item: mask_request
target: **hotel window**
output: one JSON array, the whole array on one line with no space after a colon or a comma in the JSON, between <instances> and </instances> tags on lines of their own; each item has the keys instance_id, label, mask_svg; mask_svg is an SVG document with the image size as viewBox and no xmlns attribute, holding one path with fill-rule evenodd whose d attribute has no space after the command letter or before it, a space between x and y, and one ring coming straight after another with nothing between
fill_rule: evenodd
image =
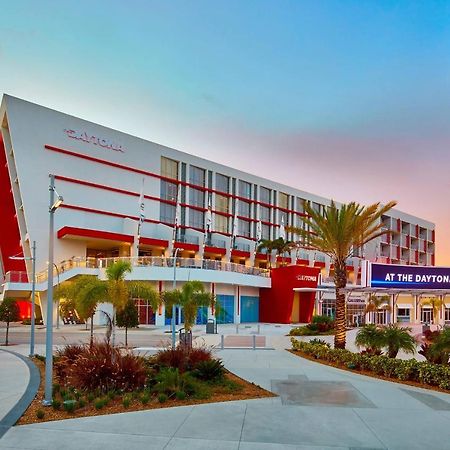
<instances>
[{"instance_id":1,"label":"hotel window","mask_svg":"<svg viewBox=\"0 0 450 450\"><path fill-rule=\"evenodd\" d=\"M444 315L445 321L446 323L450 322L450 309L449 307L445 307Z\"/></svg>"},{"instance_id":2,"label":"hotel window","mask_svg":"<svg viewBox=\"0 0 450 450\"><path fill-rule=\"evenodd\" d=\"M216 211L227 213L229 212L229 201L228 197L217 194L216 193L215 200L215 207Z\"/></svg>"},{"instance_id":3,"label":"hotel window","mask_svg":"<svg viewBox=\"0 0 450 450\"><path fill-rule=\"evenodd\" d=\"M195 228L204 229L204 213L201 211L196 210L192 209L189 209L189 223L191 227Z\"/></svg>"},{"instance_id":4,"label":"hotel window","mask_svg":"<svg viewBox=\"0 0 450 450\"><path fill-rule=\"evenodd\" d=\"M322 205L319 204L315 202L313 202L312 205L312 209L315 211L320 213L322 210Z\"/></svg>"},{"instance_id":5,"label":"hotel window","mask_svg":"<svg viewBox=\"0 0 450 450\"><path fill-rule=\"evenodd\" d=\"M288 209L288 203L289 197L287 194L279 192L279 205L281 208Z\"/></svg>"},{"instance_id":6,"label":"hotel window","mask_svg":"<svg viewBox=\"0 0 450 450\"><path fill-rule=\"evenodd\" d=\"M175 213L176 207L173 205L166 204L161 202L160 207L160 221L165 223L172 224L174 223L175 219Z\"/></svg>"},{"instance_id":7,"label":"hotel window","mask_svg":"<svg viewBox=\"0 0 450 450\"><path fill-rule=\"evenodd\" d=\"M399 307L397 311L397 322L410 322L410 309L408 308L401 308Z\"/></svg>"},{"instance_id":8,"label":"hotel window","mask_svg":"<svg viewBox=\"0 0 450 450\"><path fill-rule=\"evenodd\" d=\"M424 323L432 324L433 322L433 309L431 308L421 307L421 322Z\"/></svg>"},{"instance_id":9,"label":"hotel window","mask_svg":"<svg viewBox=\"0 0 450 450\"><path fill-rule=\"evenodd\" d=\"M270 222L270 213L271 211L269 207L261 206L260 207L260 219L261 221Z\"/></svg>"},{"instance_id":10,"label":"hotel window","mask_svg":"<svg viewBox=\"0 0 450 450\"><path fill-rule=\"evenodd\" d=\"M177 193L178 189L177 184L173 183L163 180L162 179L160 183L161 189L160 198L164 200L167 200L175 202L177 201Z\"/></svg>"},{"instance_id":11,"label":"hotel window","mask_svg":"<svg viewBox=\"0 0 450 450\"><path fill-rule=\"evenodd\" d=\"M190 166L189 175L189 182L194 185L204 187L205 185L205 170L194 166Z\"/></svg>"},{"instance_id":12,"label":"hotel window","mask_svg":"<svg viewBox=\"0 0 450 450\"><path fill-rule=\"evenodd\" d=\"M239 181L239 196L241 197L250 199L251 197L251 184L247 182L240 180Z\"/></svg>"},{"instance_id":13,"label":"hotel window","mask_svg":"<svg viewBox=\"0 0 450 450\"><path fill-rule=\"evenodd\" d=\"M220 192L229 193L229 177L226 176L218 173L216 175L216 184L215 189Z\"/></svg>"},{"instance_id":14,"label":"hotel window","mask_svg":"<svg viewBox=\"0 0 450 450\"><path fill-rule=\"evenodd\" d=\"M270 226L265 224L262 224L262 233L261 233L263 241L264 240L269 240L270 238Z\"/></svg>"},{"instance_id":15,"label":"hotel window","mask_svg":"<svg viewBox=\"0 0 450 450\"><path fill-rule=\"evenodd\" d=\"M216 214L215 215L214 226L214 230L221 233L228 233L228 217L222 215Z\"/></svg>"},{"instance_id":16,"label":"hotel window","mask_svg":"<svg viewBox=\"0 0 450 450\"><path fill-rule=\"evenodd\" d=\"M161 175L165 177L174 179L178 179L178 162L170 159L169 158L161 157Z\"/></svg>"},{"instance_id":17,"label":"hotel window","mask_svg":"<svg viewBox=\"0 0 450 450\"><path fill-rule=\"evenodd\" d=\"M243 201L239 201L238 210L238 214L241 216L246 217L250 217L250 211L251 207L250 203Z\"/></svg>"},{"instance_id":18,"label":"hotel window","mask_svg":"<svg viewBox=\"0 0 450 450\"><path fill-rule=\"evenodd\" d=\"M306 201L305 199L301 198L297 198L297 200L296 211L299 212L303 213L304 211L304 204Z\"/></svg>"},{"instance_id":19,"label":"hotel window","mask_svg":"<svg viewBox=\"0 0 450 450\"><path fill-rule=\"evenodd\" d=\"M189 190L189 204L193 206L202 207L204 207L204 192L200 190L190 187Z\"/></svg>"},{"instance_id":20,"label":"hotel window","mask_svg":"<svg viewBox=\"0 0 450 450\"><path fill-rule=\"evenodd\" d=\"M238 219L238 233L240 236L249 237L250 237L250 231L251 223L248 221L240 219Z\"/></svg>"},{"instance_id":21,"label":"hotel window","mask_svg":"<svg viewBox=\"0 0 450 450\"><path fill-rule=\"evenodd\" d=\"M271 190L264 187L260 187L260 199L259 197L260 202L268 204L270 204Z\"/></svg>"}]
</instances>

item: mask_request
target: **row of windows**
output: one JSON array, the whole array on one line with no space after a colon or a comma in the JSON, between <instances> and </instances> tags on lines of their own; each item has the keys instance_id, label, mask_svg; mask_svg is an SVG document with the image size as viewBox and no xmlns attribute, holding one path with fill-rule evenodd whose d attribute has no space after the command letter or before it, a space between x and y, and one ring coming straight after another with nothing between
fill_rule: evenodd
<instances>
[{"instance_id":1,"label":"row of windows","mask_svg":"<svg viewBox=\"0 0 450 450\"><path fill-rule=\"evenodd\" d=\"M276 202L275 191L265 187L259 186L259 201L268 204L278 204L279 207L286 209L291 209L289 201L292 196L281 192L278 193L278 202ZM178 179L179 162L161 156L161 175L173 179ZM190 166L189 171L189 184L206 187L206 170L195 166ZM255 186L248 182L239 179L237 189L237 195L250 200L256 198L254 190ZM229 194L231 186L230 177L216 172L215 177L215 190ZM172 186L167 187L167 192L161 189L162 198L173 201L176 196L176 184L168 183ZM229 212L228 197L217 195L220 206L215 208L219 211L224 212ZM299 212L304 212L304 205L305 199L297 197L295 203L294 208ZM249 217L249 213L250 205L245 202L238 208L243 211L241 215ZM199 190L194 193L195 201L194 205L199 206L204 206L202 200L202 196L198 194ZM268 207L263 207L261 220L270 220L270 211ZM323 213L325 206L315 202L312 202L313 209ZM209 184L212 180L210 172L210 179Z\"/></svg>"}]
</instances>

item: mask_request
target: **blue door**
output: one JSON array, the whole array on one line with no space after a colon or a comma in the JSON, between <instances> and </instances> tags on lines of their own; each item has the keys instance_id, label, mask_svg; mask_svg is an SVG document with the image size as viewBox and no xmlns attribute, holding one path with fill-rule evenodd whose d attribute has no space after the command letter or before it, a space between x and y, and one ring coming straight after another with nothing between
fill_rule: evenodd
<instances>
[{"instance_id":1,"label":"blue door","mask_svg":"<svg viewBox=\"0 0 450 450\"><path fill-rule=\"evenodd\" d=\"M176 317L175 324L178 325L179 325L179 309L180 308L176 307ZM165 321L165 325L171 325L171 318L167 317L167 315L166 314ZM181 311L181 316L183 316L183 311Z\"/></svg>"},{"instance_id":2,"label":"blue door","mask_svg":"<svg viewBox=\"0 0 450 450\"><path fill-rule=\"evenodd\" d=\"M208 315L208 307L199 307L197 313L196 324L198 325L205 324L207 323Z\"/></svg>"},{"instance_id":3,"label":"blue door","mask_svg":"<svg viewBox=\"0 0 450 450\"><path fill-rule=\"evenodd\" d=\"M259 297L247 296L241 296L241 323L246 323L259 322Z\"/></svg>"},{"instance_id":4,"label":"blue door","mask_svg":"<svg viewBox=\"0 0 450 450\"><path fill-rule=\"evenodd\" d=\"M234 295L224 295L220 294L216 296L218 304L220 305L219 309L219 313L217 317L217 323L219 324L230 323L234 323Z\"/></svg>"}]
</instances>

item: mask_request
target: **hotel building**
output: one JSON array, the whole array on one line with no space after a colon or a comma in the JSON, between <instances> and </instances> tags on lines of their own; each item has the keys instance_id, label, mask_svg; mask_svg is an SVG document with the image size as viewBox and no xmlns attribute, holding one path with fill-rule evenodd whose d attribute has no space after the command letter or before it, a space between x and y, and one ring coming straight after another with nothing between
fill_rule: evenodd
<instances>
[{"instance_id":1,"label":"hotel building","mask_svg":"<svg viewBox=\"0 0 450 450\"><path fill-rule=\"evenodd\" d=\"M34 240L37 245L37 303L45 315L49 230L49 174L54 174L56 190L65 200L55 213L55 266L53 284L58 284L84 273L104 277L105 267L117 258L129 258L134 268L128 279L149 280L159 292L172 287L174 268L173 252L178 249L176 274L179 286L187 280L201 280L215 295L223 308L218 322L293 322L309 320L313 311L333 314L334 296L328 292L316 298L314 292L294 292L294 288L325 286L332 280L333 269L328 256L298 248L283 257L255 252L258 232L263 239L277 239L283 226L303 226L305 200L320 212L328 206L331 200L120 132L4 94L0 110L0 179L2 230L0 237L0 279L4 280L0 296L29 300L31 287L31 245ZM394 210L382 218L383 226L397 232L369 243L358 256L351 259L348 266L349 284L359 285L363 259L393 264L433 266L435 261L435 225L420 218ZM165 324L164 307L155 312L137 300L141 323ZM361 301L354 298L354 303L349 302L349 317L362 314ZM199 311L199 323L211 318L211 310ZM137 232L142 197L145 219ZM25 260L9 259L16 255L24 256ZM178 227L173 227L177 215Z\"/></svg>"}]
</instances>

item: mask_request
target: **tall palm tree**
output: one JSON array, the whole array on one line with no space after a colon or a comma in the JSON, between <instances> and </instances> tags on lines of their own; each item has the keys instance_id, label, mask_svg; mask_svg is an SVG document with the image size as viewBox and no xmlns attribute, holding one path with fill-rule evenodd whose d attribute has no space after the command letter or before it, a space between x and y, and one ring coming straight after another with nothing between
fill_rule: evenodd
<instances>
[{"instance_id":1,"label":"tall palm tree","mask_svg":"<svg viewBox=\"0 0 450 450\"><path fill-rule=\"evenodd\" d=\"M378 203L368 206L362 206L354 202L337 207L333 200L330 206L325 209L323 213L317 211L307 202L303 205L306 216L302 218L306 225L306 229L294 227L290 227L285 229L300 236L306 243L309 249L315 250L329 255L334 265L334 279L336 295L336 331L334 343L336 348L345 348L346 338L346 309L344 289L347 283L347 275L346 268L348 259L356 254L357 250L370 241L382 235L391 233L391 230L382 230L381 216L395 206L396 202L392 201L383 206Z\"/></svg>"},{"instance_id":2,"label":"tall palm tree","mask_svg":"<svg viewBox=\"0 0 450 450\"><path fill-rule=\"evenodd\" d=\"M107 293L109 301L112 303L113 307L112 332L112 346L115 346L115 316L116 310L121 310L125 307L129 297L129 292L125 280L126 275L132 271L132 267L130 262L125 260L119 260L106 268L107 283Z\"/></svg>"},{"instance_id":3,"label":"tall palm tree","mask_svg":"<svg viewBox=\"0 0 450 450\"><path fill-rule=\"evenodd\" d=\"M396 357L400 349L406 353L413 354L415 353L417 344L414 338L410 333L412 329L408 327L401 327L396 324L390 324L383 328L383 347L387 347L387 354L389 358L396 358Z\"/></svg>"},{"instance_id":4,"label":"tall palm tree","mask_svg":"<svg viewBox=\"0 0 450 450\"><path fill-rule=\"evenodd\" d=\"M380 310L389 311L389 313L392 309L389 304L390 297L387 295L379 296L373 295L375 294L370 294L368 300L368 302L365 309L365 313L375 313ZM373 320L374 318L374 314L373 314ZM372 321L375 323L375 320Z\"/></svg>"}]
</instances>

